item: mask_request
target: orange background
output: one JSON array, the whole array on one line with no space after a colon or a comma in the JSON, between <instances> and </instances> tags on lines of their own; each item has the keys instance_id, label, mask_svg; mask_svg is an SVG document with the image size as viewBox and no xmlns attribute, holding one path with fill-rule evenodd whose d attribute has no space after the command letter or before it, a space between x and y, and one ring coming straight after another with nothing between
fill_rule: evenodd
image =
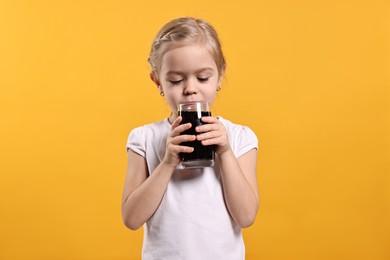
<instances>
[{"instance_id":1,"label":"orange background","mask_svg":"<svg viewBox=\"0 0 390 260\"><path fill-rule=\"evenodd\" d=\"M158 29L168 20L181 16L196 16L210 21L219 31L228 64L226 79L212 112L238 123L249 125L258 135L260 142L258 173L262 206L254 225L244 231L247 248L247 259L298 259L366 259L383 260L390 258L390 2L377 0L355 1L269 1L217 1L201 0L179 1L21 1L1 0L0 8L0 259L140 259L142 230L134 232L126 229L121 221L120 203L126 165L126 141L129 131L137 126L161 119L169 114L169 109L148 77L149 67L146 61L151 42Z\"/></svg>"}]
</instances>

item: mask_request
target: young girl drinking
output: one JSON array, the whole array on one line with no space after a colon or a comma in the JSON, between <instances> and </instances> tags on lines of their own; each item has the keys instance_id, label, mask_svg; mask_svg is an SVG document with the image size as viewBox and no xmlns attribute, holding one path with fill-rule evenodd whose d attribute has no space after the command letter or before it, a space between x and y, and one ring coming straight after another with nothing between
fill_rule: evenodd
<instances>
[{"instance_id":1,"label":"young girl drinking","mask_svg":"<svg viewBox=\"0 0 390 260\"><path fill-rule=\"evenodd\" d=\"M133 129L129 135L127 144L128 156L127 173L123 193L122 209L123 221L128 228L135 230L145 224L142 254L143 259L181 259L208 260L245 259L245 249L241 229L250 226L254 221L258 210L259 200L256 172L257 148L258 144L256 135L247 127L233 123L221 117L206 116L201 119L204 124L196 127L196 135L181 134L191 128L191 123L181 124L182 117L177 114L178 104L185 102L202 101L212 104L221 86L226 66L220 43L216 32L210 24L203 20L185 17L172 20L161 28L153 42L149 59L152 70L150 76L161 96L165 98L172 112L166 119ZM180 168L180 154L193 152L193 148L182 144L198 140L204 146L214 146L215 162L214 166L187 170Z\"/></svg>"}]
</instances>

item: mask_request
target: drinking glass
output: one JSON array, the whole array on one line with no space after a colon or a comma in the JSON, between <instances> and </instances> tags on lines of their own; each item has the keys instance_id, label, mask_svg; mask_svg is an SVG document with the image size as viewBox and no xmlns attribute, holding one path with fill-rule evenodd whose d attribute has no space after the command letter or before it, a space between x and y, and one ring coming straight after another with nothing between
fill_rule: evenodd
<instances>
[{"instance_id":1,"label":"drinking glass","mask_svg":"<svg viewBox=\"0 0 390 260\"><path fill-rule=\"evenodd\" d=\"M195 149L192 153L180 153L181 165L182 169L198 168L214 166L214 145L206 146L202 145L200 141L197 140L189 142L183 142L181 145L192 147ZM206 116L211 116L211 112L209 108L209 104L206 102L190 102L186 103L178 104L178 116L181 116L182 118L181 124L191 123L191 128L181 133L182 134L195 135L200 134L194 130L198 126L205 124L201 121L201 117Z\"/></svg>"}]
</instances>

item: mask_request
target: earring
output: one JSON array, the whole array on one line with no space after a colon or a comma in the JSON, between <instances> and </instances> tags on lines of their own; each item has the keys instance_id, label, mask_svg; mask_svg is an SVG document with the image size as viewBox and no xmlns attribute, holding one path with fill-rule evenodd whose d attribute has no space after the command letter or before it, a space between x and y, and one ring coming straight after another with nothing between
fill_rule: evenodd
<instances>
[{"instance_id":1,"label":"earring","mask_svg":"<svg viewBox=\"0 0 390 260\"><path fill-rule=\"evenodd\" d=\"M221 87L219 87L218 86L217 91L220 91L221 89Z\"/></svg>"},{"instance_id":2,"label":"earring","mask_svg":"<svg viewBox=\"0 0 390 260\"><path fill-rule=\"evenodd\" d=\"M160 91L160 96L163 96L161 97L165 96L164 92L162 91Z\"/></svg>"}]
</instances>

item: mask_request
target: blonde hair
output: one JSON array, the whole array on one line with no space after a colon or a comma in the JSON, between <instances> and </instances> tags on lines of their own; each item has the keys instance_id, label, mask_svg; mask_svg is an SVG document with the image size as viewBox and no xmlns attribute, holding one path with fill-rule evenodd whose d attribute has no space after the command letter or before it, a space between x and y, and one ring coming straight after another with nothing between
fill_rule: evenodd
<instances>
[{"instance_id":1,"label":"blonde hair","mask_svg":"<svg viewBox=\"0 0 390 260\"><path fill-rule=\"evenodd\" d=\"M202 44L209 48L210 53L213 57L217 67L219 75L221 76L226 66L226 62L222 51L221 44L216 31L211 24L203 20L190 17L181 17L173 20L164 25L157 34L152 44L152 45L148 61L155 75L158 76L161 68L161 63L163 55L168 51L175 48L195 44Z\"/></svg>"}]
</instances>

